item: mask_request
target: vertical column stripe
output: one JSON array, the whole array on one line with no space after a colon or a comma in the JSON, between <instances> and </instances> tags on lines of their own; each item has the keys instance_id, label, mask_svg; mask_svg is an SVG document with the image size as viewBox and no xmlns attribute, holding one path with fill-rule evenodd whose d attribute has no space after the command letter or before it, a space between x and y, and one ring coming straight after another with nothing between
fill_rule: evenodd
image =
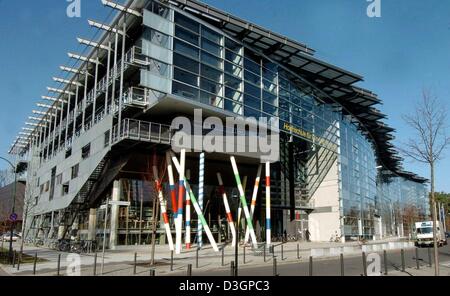
<instances>
[{"instance_id":1,"label":"vertical column stripe","mask_svg":"<svg viewBox=\"0 0 450 296\"><path fill-rule=\"evenodd\" d=\"M222 195L223 200L226 213L228 222L232 235L232 246L234 247L236 243L236 230L234 222L233 224L233 219L228 201L227 195L225 191L222 178L220 173L217 173L217 177L219 185L219 190Z\"/></svg>"},{"instance_id":2,"label":"vertical column stripe","mask_svg":"<svg viewBox=\"0 0 450 296\"><path fill-rule=\"evenodd\" d=\"M166 158L168 173L170 190L171 198L172 210L175 217L177 214L177 204L175 188L175 184L173 171L172 164L169 152L166 152Z\"/></svg>"},{"instance_id":3,"label":"vertical column stripe","mask_svg":"<svg viewBox=\"0 0 450 296\"><path fill-rule=\"evenodd\" d=\"M253 244L256 249L257 247L257 243L256 236L254 230L252 221L245 196L245 193L243 189L239 173L236 162L235 157L230 157L238 189L240 193L241 206L242 206L249 230L251 239Z\"/></svg>"},{"instance_id":4,"label":"vertical column stripe","mask_svg":"<svg viewBox=\"0 0 450 296\"><path fill-rule=\"evenodd\" d=\"M266 162L266 243L269 247L271 244L271 202L270 181L270 162Z\"/></svg>"},{"instance_id":5,"label":"vertical column stripe","mask_svg":"<svg viewBox=\"0 0 450 296\"><path fill-rule=\"evenodd\" d=\"M256 205L257 196L259 187L261 173L262 169L262 165L260 164L258 167L257 173L255 181L254 189L252 197L251 206L251 216L253 222L254 213ZM249 229L247 226L245 234L245 243L247 243L249 239Z\"/></svg>"},{"instance_id":6,"label":"vertical column stripe","mask_svg":"<svg viewBox=\"0 0 450 296\"><path fill-rule=\"evenodd\" d=\"M163 218L163 222L170 249L172 251L174 250L174 246L168 217L167 212L166 205L166 201L164 200L162 187L161 182L159 179L158 171L156 163L156 154L154 154L153 161L153 173L155 181L160 206L161 214Z\"/></svg>"},{"instance_id":7,"label":"vertical column stripe","mask_svg":"<svg viewBox=\"0 0 450 296\"><path fill-rule=\"evenodd\" d=\"M211 231L202 212L203 211L201 211L194 193L189 185L188 181L184 178L185 181L186 191L189 192L191 201L192 201L194 208L202 224L206 234L214 250L214 251L219 252L219 250ZM176 157L172 155L172 159L175 166L177 170L181 170L181 166Z\"/></svg>"}]
</instances>

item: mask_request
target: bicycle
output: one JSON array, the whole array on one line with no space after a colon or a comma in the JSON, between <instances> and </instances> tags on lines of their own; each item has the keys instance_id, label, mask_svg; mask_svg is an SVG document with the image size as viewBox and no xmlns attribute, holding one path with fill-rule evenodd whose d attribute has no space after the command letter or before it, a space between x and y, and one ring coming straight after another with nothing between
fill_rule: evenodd
<instances>
[{"instance_id":1,"label":"bicycle","mask_svg":"<svg viewBox=\"0 0 450 296\"><path fill-rule=\"evenodd\" d=\"M58 240L58 247L57 249L62 252L69 252L71 249L71 244L70 240L65 239L62 239Z\"/></svg>"}]
</instances>

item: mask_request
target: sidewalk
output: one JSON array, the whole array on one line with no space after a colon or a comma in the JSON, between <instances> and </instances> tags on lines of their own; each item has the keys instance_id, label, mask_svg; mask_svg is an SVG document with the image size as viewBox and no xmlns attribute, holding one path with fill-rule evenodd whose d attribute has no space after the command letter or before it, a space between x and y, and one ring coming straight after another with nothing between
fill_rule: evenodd
<instances>
[{"instance_id":1,"label":"sidewalk","mask_svg":"<svg viewBox=\"0 0 450 296\"><path fill-rule=\"evenodd\" d=\"M137 261L136 274L149 276L150 270L154 268L158 275L170 275L171 254L166 245L161 246L156 245L155 252L156 267L151 267L149 263L151 256L151 246L122 246L114 250L107 250L104 259L104 275L134 275L134 257L137 252ZM354 256L359 256L364 248L357 242L345 243L331 243L323 242L305 243L289 242L284 244L274 243L274 254L280 259L283 251L283 264L306 261L314 249L352 247L356 252ZM39 258L47 260L47 262L38 263L36 267L36 275L56 275L58 257L61 253L61 273L65 272L75 258L67 253L41 248L27 246L23 249L25 254L33 256L37 253ZM222 267L222 251L217 253L208 245L198 252L198 270L204 271L222 269L229 269L230 262L235 260L235 249L230 245L225 246L223 253L225 267ZM197 264L197 249L185 250L179 255L174 254L173 272L185 272L189 263L195 268ZM253 267L266 266L273 256L266 248L266 263L261 250L257 253L252 251L250 247L245 248L247 265ZM88 276L93 275L95 258L94 254L84 254L79 256L81 267L81 274ZM15 275L33 275L33 264L22 264L19 271L11 266L2 266L6 272ZM100 275L102 259L101 251L97 256L96 273ZM382 241L370 242L366 245L379 244L393 242L399 239L390 239ZM244 247L239 247L239 261L243 260ZM19 249L18 243L14 249Z\"/></svg>"},{"instance_id":2,"label":"sidewalk","mask_svg":"<svg viewBox=\"0 0 450 296\"><path fill-rule=\"evenodd\" d=\"M433 267L425 266L421 266L419 270L415 268L409 268L405 269L405 272L402 272L401 270L389 273L389 276L434 276L435 274L435 270L433 265ZM450 262L440 263L440 276L450 276Z\"/></svg>"}]
</instances>

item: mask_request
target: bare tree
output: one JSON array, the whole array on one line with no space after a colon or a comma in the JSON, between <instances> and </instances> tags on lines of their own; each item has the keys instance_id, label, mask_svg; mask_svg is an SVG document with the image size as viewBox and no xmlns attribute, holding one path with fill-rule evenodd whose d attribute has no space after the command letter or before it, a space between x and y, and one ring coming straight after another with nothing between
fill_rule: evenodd
<instances>
[{"instance_id":1,"label":"bare tree","mask_svg":"<svg viewBox=\"0 0 450 296\"><path fill-rule=\"evenodd\" d=\"M416 161L427 164L430 170L431 192L431 209L433 224L434 250L435 264L435 275L439 275L439 264L437 240L437 224L436 226L437 217L435 193L435 168L438 161L442 159L443 153L450 144L450 138L447 133L447 128L448 112L444 105L439 101L437 97L432 95L429 91L423 89L422 100L416 104L415 111L410 115L402 116L406 123L414 130L415 134L413 138L409 139L402 151L407 157Z\"/></svg>"},{"instance_id":2,"label":"bare tree","mask_svg":"<svg viewBox=\"0 0 450 296\"><path fill-rule=\"evenodd\" d=\"M10 169L3 169L5 170L0 170L0 188L4 187L12 183L13 183L14 179L14 175L11 171Z\"/></svg>"}]
</instances>

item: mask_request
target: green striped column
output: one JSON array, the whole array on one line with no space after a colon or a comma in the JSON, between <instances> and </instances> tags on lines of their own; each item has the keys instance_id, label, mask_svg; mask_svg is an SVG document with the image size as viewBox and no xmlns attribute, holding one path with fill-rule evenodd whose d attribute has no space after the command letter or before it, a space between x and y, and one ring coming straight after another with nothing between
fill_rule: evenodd
<instances>
[{"instance_id":1,"label":"green striped column","mask_svg":"<svg viewBox=\"0 0 450 296\"><path fill-rule=\"evenodd\" d=\"M241 206L243 208L245 217L247 222L247 226L249 230L250 236L252 240L252 242L255 248L257 248L257 243L256 236L254 230L252 221L245 196L245 192L244 191L239 173L236 162L235 157L232 156L230 157L237 186L240 194Z\"/></svg>"}]
</instances>

